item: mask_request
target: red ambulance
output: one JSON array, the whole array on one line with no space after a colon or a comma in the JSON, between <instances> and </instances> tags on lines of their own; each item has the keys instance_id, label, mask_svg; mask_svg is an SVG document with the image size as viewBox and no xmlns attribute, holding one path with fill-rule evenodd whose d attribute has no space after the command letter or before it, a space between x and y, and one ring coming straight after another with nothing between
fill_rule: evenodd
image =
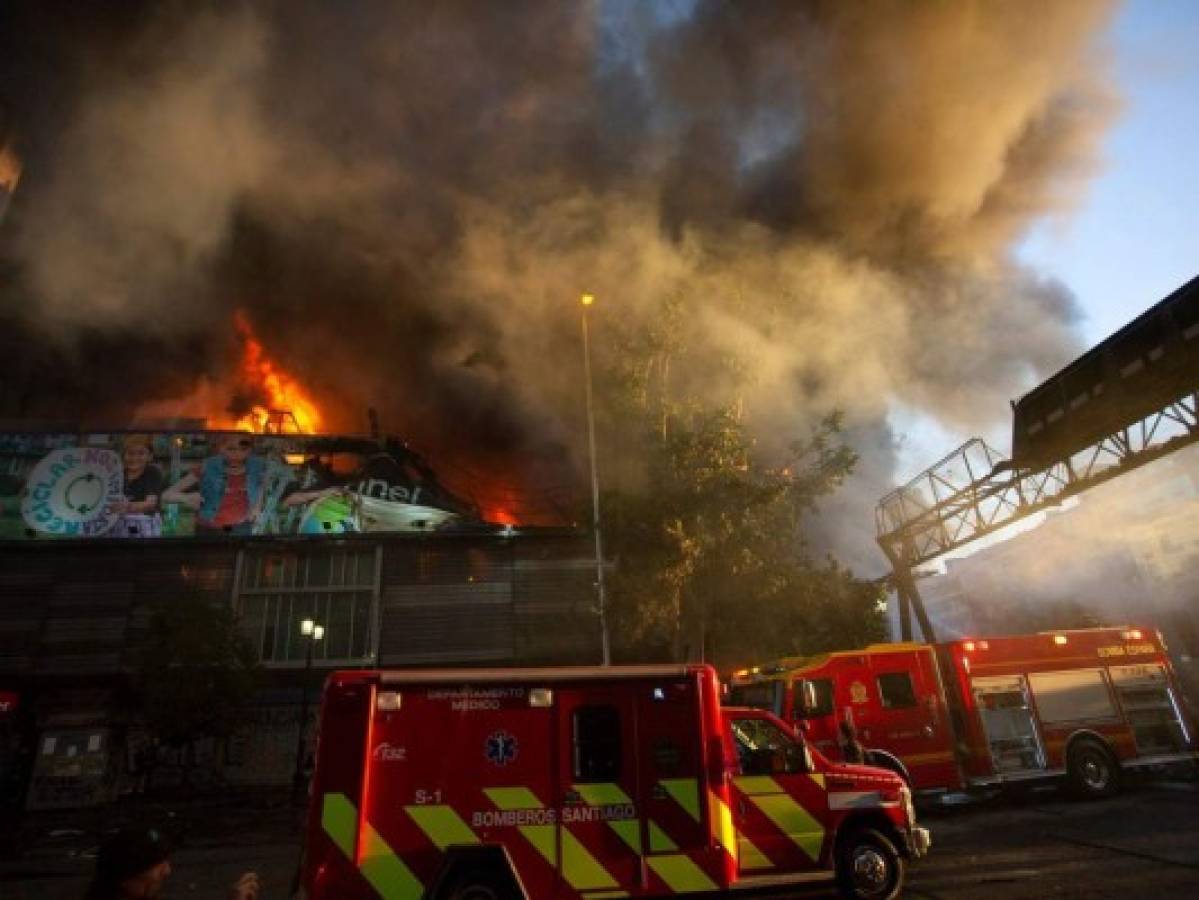
<instances>
[{"instance_id":1,"label":"red ambulance","mask_svg":"<svg viewBox=\"0 0 1199 900\"><path fill-rule=\"evenodd\" d=\"M922 855L930 844L927 830L916 826L910 791L896 774L875 768L832 764L777 717L764 710L721 708L718 678L709 665L487 670L347 671L330 675L324 694L301 880L305 898L508 900L519 898L607 898L714 892L740 888L782 889L799 882L835 878L845 897L894 898L901 889L907 860Z\"/></svg>"},{"instance_id":2,"label":"red ambulance","mask_svg":"<svg viewBox=\"0 0 1199 900\"><path fill-rule=\"evenodd\" d=\"M849 721L874 762L899 771L918 792L937 793L1063 779L1081 797L1105 796L1117 790L1122 769L1196 761L1199 746L1161 637L1149 628L1125 626L927 644L883 644L806 659L787 659L773 665L736 673L731 680L729 702L772 710L801 730L813 746L832 758L841 757L840 725Z\"/></svg>"}]
</instances>

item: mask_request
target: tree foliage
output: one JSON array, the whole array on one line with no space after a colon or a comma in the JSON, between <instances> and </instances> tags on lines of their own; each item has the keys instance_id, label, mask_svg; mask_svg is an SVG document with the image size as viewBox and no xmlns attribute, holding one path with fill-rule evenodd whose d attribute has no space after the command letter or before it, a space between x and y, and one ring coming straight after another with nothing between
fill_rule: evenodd
<instances>
[{"instance_id":1,"label":"tree foliage","mask_svg":"<svg viewBox=\"0 0 1199 900\"><path fill-rule=\"evenodd\" d=\"M688 352L677 321L679 306L669 305L658 328L625 337L604 388L609 422L619 422L620 459L630 460L603 501L609 548L617 563L611 579L612 632L618 655L625 658L702 658L726 665L859 645L882 637L881 594L875 586L859 581L832 559L812 560L803 539L804 517L815 514L816 502L839 485L855 464L855 453L841 442L841 416L832 412L770 459L757 446L745 426L741 397L746 375L736 359L709 361L710 370L726 390L712 391L672 382L671 372Z\"/></svg>"},{"instance_id":2,"label":"tree foliage","mask_svg":"<svg viewBox=\"0 0 1199 900\"><path fill-rule=\"evenodd\" d=\"M141 709L151 732L166 745L182 747L204 737L226 738L244 724L244 716L256 685L257 663L253 649L239 633L232 610L186 594L160 601L154 609L140 654L138 680Z\"/></svg>"}]
</instances>

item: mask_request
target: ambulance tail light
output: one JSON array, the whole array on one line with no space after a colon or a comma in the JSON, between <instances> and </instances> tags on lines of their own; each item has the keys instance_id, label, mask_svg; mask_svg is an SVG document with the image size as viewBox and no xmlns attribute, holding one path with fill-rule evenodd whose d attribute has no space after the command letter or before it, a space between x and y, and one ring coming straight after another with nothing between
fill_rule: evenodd
<instances>
[{"instance_id":1,"label":"ambulance tail light","mask_svg":"<svg viewBox=\"0 0 1199 900\"><path fill-rule=\"evenodd\" d=\"M1055 645L1062 646L1068 644L1068 639L1066 635L1056 634L1053 638Z\"/></svg>"},{"instance_id":2,"label":"ambulance tail light","mask_svg":"<svg viewBox=\"0 0 1199 900\"><path fill-rule=\"evenodd\" d=\"M1123 640L1139 640L1143 639L1143 632L1139 629L1131 629L1123 632Z\"/></svg>"},{"instance_id":3,"label":"ambulance tail light","mask_svg":"<svg viewBox=\"0 0 1199 900\"><path fill-rule=\"evenodd\" d=\"M984 640L976 641L972 640L964 641L963 648L966 652L975 652L976 650L980 650L984 651L989 649L989 642Z\"/></svg>"},{"instance_id":4,"label":"ambulance tail light","mask_svg":"<svg viewBox=\"0 0 1199 900\"><path fill-rule=\"evenodd\" d=\"M400 710L402 703L402 694L397 691L379 691L376 696L376 707L378 711L387 712L394 712Z\"/></svg>"},{"instance_id":5,"label":"ambulance tail light","mask_svg":"<svg viewBox=\"0 0 1199 900\"><path fill-rule=\"evenodd\" d=\"M547 708L552 706L553 702L553 690L544 688L535 688L530 690L529 695L529 703L530 707L539 708Z\"/></svg>"}]
</instances>

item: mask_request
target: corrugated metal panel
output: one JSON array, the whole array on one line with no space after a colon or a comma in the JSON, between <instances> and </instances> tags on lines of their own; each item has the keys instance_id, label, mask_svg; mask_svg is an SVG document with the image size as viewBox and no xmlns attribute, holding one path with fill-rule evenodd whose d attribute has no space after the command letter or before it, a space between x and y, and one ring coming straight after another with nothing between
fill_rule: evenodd
<instances>
[{"instance_id":1,"label":"corrugated metal panel","mask_svg":"<svg viewBox=\"0 0 1199 900\"><path fill-rule=\"evenodd\" d=\"M381 598L380 663L386 665L422 665L452 662L507 662L513 659L513 640L511 590L510 585L501 583L461 583L429 585L396 585L385 588Z\"/></svg>"}]
</instances>

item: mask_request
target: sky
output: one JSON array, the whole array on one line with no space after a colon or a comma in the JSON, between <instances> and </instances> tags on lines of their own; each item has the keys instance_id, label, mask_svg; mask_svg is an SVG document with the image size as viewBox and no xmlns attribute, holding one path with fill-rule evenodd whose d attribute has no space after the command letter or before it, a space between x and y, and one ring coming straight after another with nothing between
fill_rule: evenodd
<instances>
[{"instance_id":1,"label":"sky","mask_svg":"<svg viewBox=\"0 0 1199 900\"><path fill-rule=\"evenodd\" d=\"M1199 273L1199 60L1199 5L1191 0L1132 0L1121 7L1108 34L1114 78L1123 106L1102 143L1098 169L1074 208L1037 220L1016 247L1017 259L1066 286L1075 298L1083 318L1078 326L1088 347L1099 342ZM902 438L898 478L913 477L974 435L952 431L912 410L896 409L891 418ZM1005 422L982 436L1003 455L1011 448Z\"/></svg>"}]
</instances>

